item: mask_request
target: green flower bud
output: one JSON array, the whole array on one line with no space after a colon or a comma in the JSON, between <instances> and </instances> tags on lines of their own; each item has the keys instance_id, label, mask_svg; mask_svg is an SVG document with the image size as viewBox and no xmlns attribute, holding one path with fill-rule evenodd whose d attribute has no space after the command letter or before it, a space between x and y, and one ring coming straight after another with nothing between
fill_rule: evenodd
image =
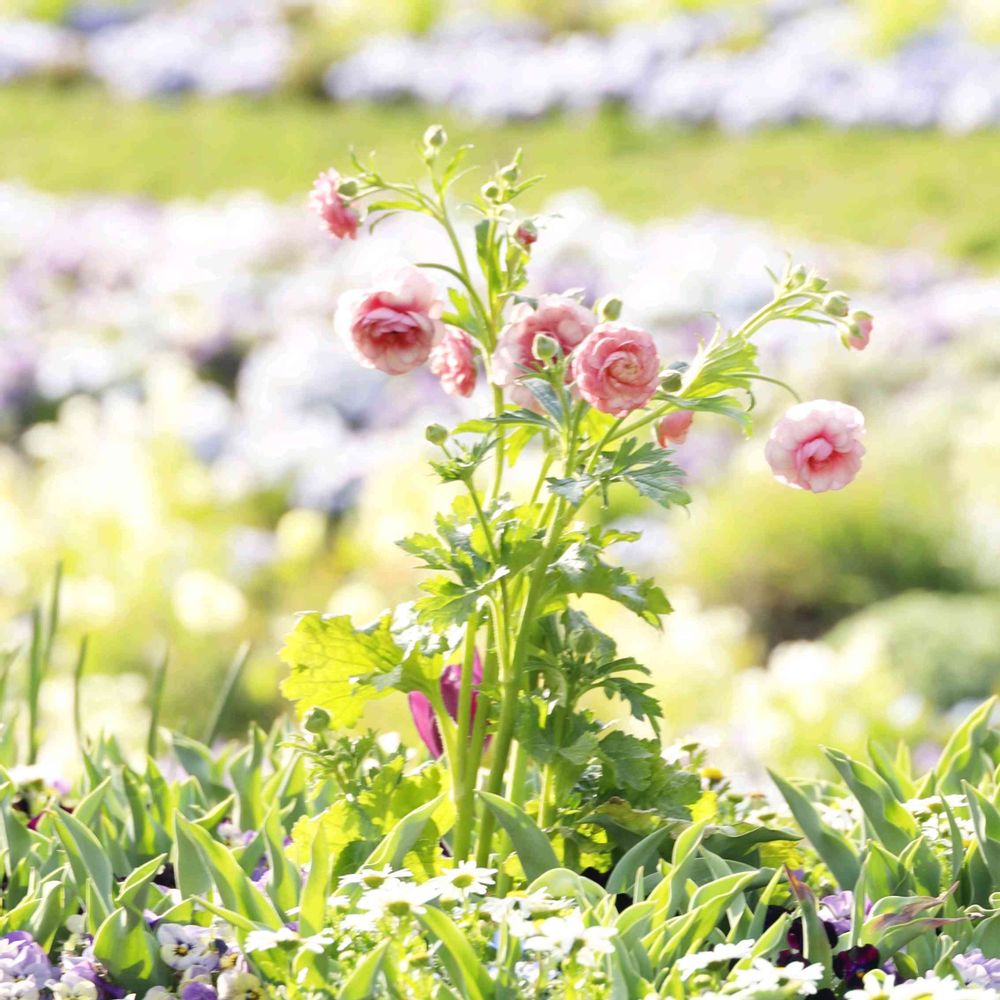
<instances>
[{"instance_id":1,"label":"green flower bud","mask_svg":"<svg viewBox=\"0 0 1000 1000\"><path fill-rule=\"evenodd\" d=\"M553 360L561 354L561 349L559 343L552 337L544 333L540 333L535 336L532 346L532 352L537 359L543 362L547 362Z\"/></svg>"},{"instance_id":2,"label":"green flower bud","mask_svg":"<svg viewBox=\"0 0 1000 1000\"><path fill-rule=\"evenodd\" d=\"M681 388L683 380L680 372L676 371L669 371L662 376L661 383L661 388L667 392L676 392Z\"/></svg>"},{"instance_id":3,"label":"green flower bud","mask_svg":"<svg viewBox=\"0 0 1000 1000\"><path fill-rule=\"evenodd\" d=\"M789 274L787 283L789 287L800 287L807 281L808 273L804 266L800 265L792 270Z\"/></svg>"},{"instance_id":4,"label":"green flower bud","mask_svg":"<svg viewBox=\"0 0 1000 1000\"><path fill-rule=\"evenodd\" d=\"M487 201L498 202L501 197L501 190L499 185L495 181L490 181L483 185L481 189L481 194Z\"/></svg>"},{"instance_id":5,"label":"green flower bud","mask_svg":"<svg viewBox=\"0 0 1000 1000\"><path fill-rule=\"evenodd\" d=\"M623 307L623 303L621 299L614 295L608 295L599 300L595 305L595 312L602 321L616 321L620 317Z\"/></svg>"},{"instance_id":6,"label":"green flower bud","mask_svg":"<svg viewBox=\"0 0 1000 1000\"><path fill-rule=\"evenodd\" d=\"M520 168L518 162L511 162L501 168L498 174L499 178L505 183L510 184L514 184L519 180L520 174Z\"/></svg>"},{"instance_id":7,"label":"green flower bud","mask_svg":"<svg viewBox=\"0 0 1000 1000\"><path fill-rule=\"evenodd\" d=\"M814 275L809 283L809 290L816 292L821 292L826 290L829 284L827 280L817 275Z\"/></svg>"},{"instance_id":8,"label":"green flower bud","mask_svg":"<svg viewBox=\"0 0 1000 1000\"><path fill-rule=\"evenodd\" d=\"M325 731L330 727L331 719L329 712L318 706L310 708L303 721L304 728L308 731L315 734L319 734Z\"/></svg>"},{"instance_id":9,"label":"green flower bud","mask_svg":"<svg viewBox=\"0 0 1000 1000\"><path fill-rule=\"evenodd\" d=\"M821 305L824 312L831 316L841 318L846 317L850 310L850 305L849 300L846 294L842 292L834 292L826 297Z\"/></svg>"},{"instance_id":10,"label":"green flower bud","mask_svg":"<svg viewBox=\"0 0 1000 1000\"><path fill-rule=\"evenodd\" d=\"M423 136L424 145L431 150L437 150L443 147L447 141L447 134L444 129L440 124L432 124L426 130Z\"/></svg>"},{"instance_id":11,"label":"green flower bud","mask_svg":"<svg viewBox=\"0 0 1000 1000\"><path fill-rule=\"evenodd\" d=\"M435 423L428 426L425 431L425 439L432 444L439 446L443 445L447 440L449 436L448 430L440 424Z\"/></svg>"},{"instance_id":12,"label":"green flower bud","mask_svg":"<svg viewBox=\"0 0 1000 1000\"><path fill-rule=\"evenodd\" d=\"M353 178L340 178L337 184L337 192L344 197L349 198L356 196L359 190L359 185L357 180Z\"/></svg>"}]
</instances>

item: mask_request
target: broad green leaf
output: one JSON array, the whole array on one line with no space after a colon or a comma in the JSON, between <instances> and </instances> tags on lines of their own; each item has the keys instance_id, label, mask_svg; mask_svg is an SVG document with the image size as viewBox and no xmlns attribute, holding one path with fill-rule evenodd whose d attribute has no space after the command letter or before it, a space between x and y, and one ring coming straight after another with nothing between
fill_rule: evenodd
<instances>
[{"instance_id":1,"label":"broad green leaf","mask_svg":"<svg viewBox=\"0 0 1000 1000\"><path fill-rule=\"evenodd\" d=\"M469 1000L487 1000L494 995L493 983L488 973L465 936L446 914L438 909L430 907L416 917L431 935L439 941L442 947L441 958L451 978L461 991L461 995Z\"/></svg>"},{"instance_id":2,"label":"broad green leaf","mask_svg":"<svg viewBox=\"0 0 1000 1000\"><path fill-rule=\"evenodd\" d=\"M392 638L387 618L367 630L356 630L348 616L326 617L314 612L303 616L289 635L279 656L292 670L280 687L284 696L295 703L300 717L313 707L320 707L329 712L334 726L348 728L356 724L368 702L387 693L391 688L394 672L402 663L402 651Z\"/></svg>"},{"instance_id":3,"label":"broad green leaf","mask_svg":"<svg viewBox=\"0 0 1000 1000\"><path fill-rule=\"evenodd\" d=\"M429 824L433 824L435 839L439 839L453 821L453 807L445 792L434 799L420 806L402 818L371 854L365 863L365 867L379 867L388 865L394 870L402 867L404 859L423 837ZM445 826L438 826L442 818L442 809L444 814L450 818Z\"/></svg>"},{"instance_id":4,"label":"broad green leaf","mask_svg":"<svg viewBox=\"0 0 1000 1000\"><path fill-rule=\"evenodd\" d=\"M155 985L165 985L171 972L160 960L160 948L156 938L149 929L142 914L125 908L118 908L111 913L101 926L94 938L93 946L95 955L108 970L114 983L132 991L145 991Z\"/></svg>"},{"instance_id":5,"label":"broad green leaf","mask_svg":"<svg viewBox=\"0 0 1000 1000\"><path fill-rule=\"evenodd\" d=\"M842 889L853 889L860 871L860 862L857 851L843 835L834 830L823 821L807 796L797 788L770 770L769 774L788 806L793 816L820 857L827 866Z\"/></svg>"},{"instance_id":6,"label":"broad green leaf","mask_svg":"<svg viewBox=\"0 0 1000 1000\"><path fill-rule=\"evenodd\" d=\"M375 986L377 979L381 972L386 953L392 943L391 938L383 941L372 950L367 955L359 964L343 987L338 995L338 1000L368 1000L375 995Z\"/></svg>"},{"instance_id":7,"label":"broad green leaf","mask_svg":"<svg viewBox=\"0 0 1000 1000\"><path fill-rule=\"evenodd\" d=\"M479 797L501 825L509 837L528 880L533 881L550 870L561 866L545 834L520 808L497 795L484 791L479 791Z\"/></svg>"},{"instance_id":8,"label":"broad green leaf","mask_svg":"<svg viewBox=\"0 0 1000 1000\"><path fill-rule=\"evenodd\" d=\"M641 867L645 872L655 871L660 860L660 849L673 832L673 827L665 826L650 834L627 852L615 866L608 878L606 889L608 893L619 893L629 891L634 883L637 873Z\"/></svg>"}]
</instances>

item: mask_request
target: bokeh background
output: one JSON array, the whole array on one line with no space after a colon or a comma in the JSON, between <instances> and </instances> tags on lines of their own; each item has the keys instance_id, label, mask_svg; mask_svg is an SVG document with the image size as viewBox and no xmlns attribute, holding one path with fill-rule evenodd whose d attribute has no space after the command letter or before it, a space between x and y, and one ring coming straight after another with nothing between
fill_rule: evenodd
<instances>
[{"instance_id":1,"label":"bokeh background","mask_svg":"<svg viewBox=\"0 0 1000 1000\"><path fill-rule=\"evenodd\" d=\"M411 174L424 125L438 120L490 167L524 145L528 169L547 176L526 205L546 217L531 269L534 290L621 294L629 317L654 332L666 357L685 359L714 320L736 324L762 303L786 251L829 276L878 318L872 346L860 357L810 330L772 328L761 344L769 369L810 395L845 399L866 412L870 449L861 478L843 494L812 497L777 486L765 470L761 436L788 401L778 389L759 394L755 439L701 417L680 453L697 500L688 514L617 507L608 516L645 530L644 542L621 555L665 584L677 609L660 635L601 607L593 610L652 671L666 708L668 740L693 735L715 747L716 759L751 776L764 764L814 770L821 742L856 749L870 737L930 748L955 715L999 686L1000 670L1000 1L970 0L0 0L0 612L5 647L25 643L30 609L63 562L62 630L43 700L55 757L71 711L71 671L80 635L91 635L83 725L144 734L150 677L169 642L163 723L198 733L237 645L249 638L255 647L223 721L229 734L282 711L275 652L296 611L312 607L369 617L416 586L411 560L392 546L441 504L424 469L423 426L475 408L448 400L426 373L392 381L356 367L331 334L335 299L389 257L445 252L420 222L392 221L373 238L334 247L307 211L305 193L318 170L346 162L345 148L376 149L385 173ZM406 727L403 706L379 703L380 719Z\"/></svg>"}]
</instances>

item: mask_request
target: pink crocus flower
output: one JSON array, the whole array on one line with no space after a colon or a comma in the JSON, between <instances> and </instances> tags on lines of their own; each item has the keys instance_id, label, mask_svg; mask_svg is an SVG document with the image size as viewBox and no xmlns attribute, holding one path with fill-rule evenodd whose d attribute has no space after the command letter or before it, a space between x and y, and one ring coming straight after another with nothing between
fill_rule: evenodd
<instances>
[{"instance_id":1,"label":"pink crocus flower","mask_svg":"<svg viewBox=\"0 0 1000 1000\"><path fill-rule=\"evenodd\" d=\"M432 756L438 758L444 754L444 748L441 733L430 701L422 692L410 692L409 697L409 705L416 729ZM462 674L462 665L457 663L446 667L440 678L440 687L443 704L450 717L457 722ZM477 651L474 656L472 675L473 687L471 706L471 719L475 721L478 699L478 688L482 681L483 671L481 660Z\"/></svg>"}]
</instances>

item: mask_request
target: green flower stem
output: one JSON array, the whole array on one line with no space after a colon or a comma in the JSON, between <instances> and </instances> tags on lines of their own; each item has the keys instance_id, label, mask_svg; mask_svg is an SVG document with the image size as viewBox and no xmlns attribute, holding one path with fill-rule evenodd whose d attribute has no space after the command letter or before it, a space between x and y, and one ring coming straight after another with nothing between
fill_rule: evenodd
<instances>
[{"instance_id":1,"label":"green flower stem","mask_svg":"<svg viewBox=\"0 0 1000 1000\"><path fill-rule=\"evenodd\" d=\"M468 856L474 817L474 800L467 793L467 772L474 764L478 771L478 761L470 745L470 732L471 728L473 675L476 636L479 616L478 612L470 617L466 627L465 646L458 706L458 765L453 777L456 812L456 821L453 848L456 860L465 861ZM474 790L474 775L471 783Z\"/></svg>"}]
</instances>

